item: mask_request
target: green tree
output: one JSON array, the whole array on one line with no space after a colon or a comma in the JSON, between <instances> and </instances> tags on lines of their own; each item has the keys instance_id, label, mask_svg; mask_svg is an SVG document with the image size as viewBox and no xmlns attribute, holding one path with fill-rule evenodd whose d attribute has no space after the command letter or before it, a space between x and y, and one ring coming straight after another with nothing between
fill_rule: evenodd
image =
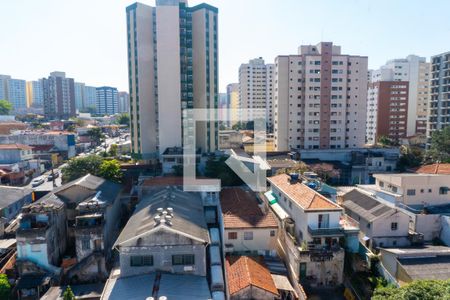
<instances>
[{"instance_id":1,"label":"green tree","mask_svg":"<svg viewBox=\"0 0 450 300\"><path fill-rule=\"evenodd\" d=\"M277 170L276 174L295 173L303 174L306 171L308 171L308 166L303 162L296 162L294 165L288 168L282 168L278 170Z\"/></svg>"},{"instance_id":2,"label":"green tree","mask_svg":"<svg viewBox=\"0 0 450 300\"><path fill-rule=\"evenodd\" d=\"M122 113L122 115L121 113L117 119L116 123L122 125L126 125L128 127L130 123L130 117L128 113Z\"/></svg>"},{"instance_id":3,"label":"green tree","mask_svg":"<svg viewBox=\"0 0 450 300\"><path fill-rule=\"evenodd\" d=\"M9 299L11 294L11 286L9 282L6 274L0 274L0 299Z\"/></svg>"},{"instance_id":4,"label":"green tree","mask_svg":"<svg viewBox=\"0 0 450 300\"><path fill-rule=\"evenodd\" d=\"M67 166L62 169L62 179L63 183L65 183L79 178L89 173L95 175L97 174L104 159L96 155L88 155L90 156L79 157L69 160Z\"/></svg>"},{"instance_id":5,"label":"green tree","mask_svg":"<svg viewBox=\"0 0 450 300\"><path fill-rule=\"evenodd\" d=\"M417 280L399 288L393 286L389 286L385 287L379 286L375 289L372 300L437 300L435 299L450 300L450 279L448 280Z\"/></svg>"},{"instance_id":6,"label":"green tree","mask_svg":"<svg viewBox=\"0 0 450 300\"><path fill-rule=\"evenodd\" d=\"M324 182L329 182L331 178L339 177L340 175L340 170L334 168L334 166L330 164L326 163L318 163L311 166L310 167L311 171L315 172Z\"/></svg>"},{"instance_id":7,"label":"green tree","mask_svg":"<svg viewBox=\"0 0 450 300\"><path fill-rule=\"evenodd\" d=\"M400 149L400 157L397 166L398 170L403 172L404 171L409 168L412 168L417 167L421 165L424 159L424 150L418 147L414 146L401 146Z\"/></svg>"},{"instance_id":8,"label":"green tree","mask_svg":"<svg viewBox=\"0 0 450 300\"><path fill-rule=\"evenodd\" d=\"M440 130L434 131L431 137L431 142L430 149L427 154L430 159L434 162L450 162L450 125Z\"/></svg>"},{"instance_id":9,"label":"green tree","mask_svg":"<svg viewBox=\"0 0 450 300\"><path fill-rule=\"evenodd\" d=\"M242 185L243 182L238 175L236 175L234 171L229 168L225 162L229 157L220 157L218 158L214 157L210 157L206 163L205 170L205 176L207 177L220 179L222 186L235 186Z\"/></svg>"},{"instance_id":10,"label":"green tree","mask_svg":"<svg viewBox=\"0 0 450 300\"><path fill-rule=\"evenodd\" d=\"M114 160L104 160L100 166L100 167L99 171L97 175L106 179L117 182L121 182L123 175L122 171L121 170L120 164L117 160L113 159Z\"/></svg>"},{"instance_id":11,"label":"green tree","mask_svg":"<svg viewBox=\"0 0 450 300\"><path fill-rule=\"evenodd\" d=\"M100 127L95 127L88 130L87 135L90 136L91 140L97 144L97 145L101 143L104 139L105 136L104 135Z\"/></svg>"},{"instance_id":12,"label":"green tree","mask_svg":"<svg viewBox=\"0 0 450 300\"><path fill-rule=\"evenodd\" d=\"M72 291L70 286L67 286L67 287L63 295L63 299L66 300L74 300L76 299L74 294L73 291Z\"/></svg>"},{"instance_id":13,"label":"green tree","mask_svg":"<svg viewBox=\"0 0 450 300\"><path fill-rule=\"evenodd\" d=\"M391 139L386 136L379 136L377 140L377 145L384 147L394 146L393 145L395 144Z\"/></svg>"},{"instance_id":14,"label":"green tree","mask_svg":"<svg viewBox=\"0 0 450 300\"><path fill-rule=\"evenodd\" d=\"M5 100L0 100L0 115L8 115L11 111L13 109L12 105L9 101Z\"/></svg>"},{"instance_id":15,"label":"green tree","mask_svg":"<svg viewBox=\"0 0 450 300\"><path fill-rule=\"evenodd\" d=\"M116 144L112 144L110 147L109 151L109 155L112 157L116 157L118 154L118 145Z\"/></svg>"}]
</instances>

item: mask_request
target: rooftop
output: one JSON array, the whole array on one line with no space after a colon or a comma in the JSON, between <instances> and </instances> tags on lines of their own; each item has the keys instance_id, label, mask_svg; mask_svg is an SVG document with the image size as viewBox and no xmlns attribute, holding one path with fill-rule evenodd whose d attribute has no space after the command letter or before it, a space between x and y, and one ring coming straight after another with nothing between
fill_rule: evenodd
<instances>
[{"instance_id":1,"label":"rooftop","mask_svg":"<svg viewBox=\"0 0 450 300\"><path fill-rule=\"evenodd\" d=\"M258 204L255 194L251 191L240 188L223 188L220 194L220 200L223 217L223 221L225 229L234 228L277 228L278 226L275 218L271 211L269 210L264 214Z\"/></svg>"},{"instance_id":2,"label":"rooftop","mask_svg":"<svg viewBox=\"0 0 450 300\"><path fill-rule=\"evenodd\" d=\"M382 251L388 252L394 254L395 254L400 257L426 256L443 255L450 255L450 247L442 246L426 245L422 245L424 246L417 246L398 248L382 248Z\"/></svg>"},{"instance_id":3,"label":"rooftop","mask_svg":"<svg viewBox=\"0 0 450 300\"><path fill-rule=\"evenodd\" d=\"M72 285L70 287L75 296L77 300L88 299L99 298L102 293L104 285L102 282L97 284ZM39 300L63 300L64 293L67 287L68 286L52 286Z\"/></svg>"},{"instance_id":4,"label":"rooftop","mask_svg":"<svg viewBox=\"0 0 450 300\"><path fill-rule=\"evenodd\" d=\"M27 145L21 144L15 143L17 144L0 144L0 150L32 150L32 147L31 147Z\"/></svg>"},{"instance_id":5,"label":"rooftop","mask_svg":"<svg viewBox=\"0 0 450 300\"><path fill-rule=\"evenodd\" d=\"M374 198L356 189L354 189L344 195L343 196L343 206L347 209L351 210L362 218L369 222L371 222L385 215L389 215L395 213L397 210L382 203L378 201Z\"/></svg>"},{"instance_id":6,"label":"rooftop","mask_svg":"<svg viewBox=\"0 0 450 300\"><path fill-rule=\"evenodd\" d=\"M446 280L450 278L450 255L445 255L443 256L426 257L406 258L402 258L398 259L398 261L409 277L413 280L429 279L438 280Z\"/></svg>"},{"instance_id":7,"label":"rooftop","mask_svg":"<svg viewBox=\"0 0 450 300\"><path fill-rule=\"evenodd\" d=\"M335 203L329 200L322 195L300 182L291 183L289 175L285 174L280 174L269 178L268 177L268 181L279 189L303 208L303 210L342 210L342 208Z\"/></svg>"},{"instance_id":8,"label":"rooftop","mask_svg":"<svg viewBox=\"0 0 450 300\"><path fill-rule=\"evenodd\" d=\"M264 290L278 296L278 291L272 278L271 274L264 263L262 258L258 258L245 256L232 256L226 258L225 264L229 293L232 295L248 287L256 287Z\"/></svg>"},{"instance_id":9,"label":"rooftop","mask_svg":"<svg viewBox=\"0 0 450 300\"><path fill-rule=\"evenodd\" d=\"M0 209L1 209L10 205L22 199L23 198L31 195L32 191L32 189L30 189L22 187L16 187L0 186ZM30 201L31 201L31 197L30 196Z\"/></svg>"},{"instance_id":10,"label":"rooftop","mask_svg":"<svg viewBox=\"0 0 450 300\"><path fill-rule=\"evenodd\" d=\"M424 165L414 170L415 173L422 174L433 174L450 175L450 163L436 163L434 164L428 165Z\"/></svg>"}]
</instances>

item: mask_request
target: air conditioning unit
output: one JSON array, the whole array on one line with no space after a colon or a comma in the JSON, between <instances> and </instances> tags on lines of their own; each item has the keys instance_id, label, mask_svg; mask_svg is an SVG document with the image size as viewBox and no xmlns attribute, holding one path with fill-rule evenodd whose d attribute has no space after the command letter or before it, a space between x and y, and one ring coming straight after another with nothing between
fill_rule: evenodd
<instances>
[{"instance_id":1,"label":"air conditioning unit","mask_svg":"<svg viewBox=\"0 0 450 300\"><path fill-rule=\"evenodd\" d=\"M191 272L195 270L194 267L195 266L184 266L184 271L187 272Z\"/></svg>"}]
</instances>

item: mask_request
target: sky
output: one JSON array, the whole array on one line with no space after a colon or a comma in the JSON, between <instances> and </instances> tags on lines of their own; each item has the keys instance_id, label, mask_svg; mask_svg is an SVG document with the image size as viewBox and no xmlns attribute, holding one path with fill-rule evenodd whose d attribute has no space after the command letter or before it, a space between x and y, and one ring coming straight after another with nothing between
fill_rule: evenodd
<instances>
[{"instance_id":1,"label":"sky","mask_svg":"<svg viewBox=\"0 0 450 300\"><path fill-rule=\"evenodd\" d=\"M414 54L427 57L450 50L450 1L446 0L237 0L189 0L190 6L206 2L219 8L219 91L224 92L228 83L237 82L239 65L255 57L262 57L268 62L273 62L277 55L296 54L300 44L316 44L322 41L329 41L341 46L344 54L369 56L369 68L377 68L388 60ZM0 0L0 74L10 75L16 78L30 80L45 77L52 71L65 71L67 76L94 86L110 85L128 91L125 7L135 2L130 0ZM154 5L155 0L142 0L144 4Z\"/></svg>"}]
</instances>

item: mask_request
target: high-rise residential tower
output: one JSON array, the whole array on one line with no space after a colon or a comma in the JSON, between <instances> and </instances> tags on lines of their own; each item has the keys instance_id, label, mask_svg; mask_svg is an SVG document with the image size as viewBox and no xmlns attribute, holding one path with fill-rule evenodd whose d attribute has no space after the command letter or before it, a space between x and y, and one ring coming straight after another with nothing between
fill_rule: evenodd
<instances>
[{"instance_id":1,"label":"high-rise residential tower","mask_svg":"<svg viewBox=\"0 0 450 300\"><path fill-rule=\"evenodd\" d=\"M255 59L250 60L249 63L241 64L239 71L239 95L241 108L246 109L261 109L266 112L262 114L257 113L252 115L253 119L263 118L266 120L269 130L273 130L273 105L272 100L273 78L273 72L274 64L265 64L264 60L260 57Z\"/></svg>"},{"instance_id":2,"label":"high-rise residential tower","mask_svg":"<svg viewBox=\"0 0 450 300\"><path fill-rule=\"evenodd\" d=\"M85 83L75 82L74 85L75 93L74 91L75 99L75 103L76 109L81 110L83 110L85 107Z\"/></svg>"},{"instance_id":3,"label":"high-rise residential tower","mask_svg":"<svg viewBox=\"0 0 450 300\"><path fill-rule=\"evenodd\" d=\"M275 61L274 86L273 92L274 110L274 128L275 144L277 151L286 151L298 149L327 149L354 148L363 146L365 142L365 134L367 87L367 57L342 54L340 46L336 46L329 42L323 42L316 45L301 46L297 55L278 56Z\"/></svg>"},{"instance_id":4,"label":"high-rise residential tower","mask_svg":"<svg viewBox=\"0 0 450 300\"><path fill-rule=\"evenodd\" d=\"M240 116L237 110L238 109L240 108L239 93L239 83L232 83L227 85L227 93L228 103L230 111L230 119L229 126L231 127L239 122L240 118Z\"/></svg>"},{"instance_id":5,"label":"high-rise residential tower","mask_svg":"<svg viewBox=\"0 0 450 300\"><path fill-rule=\"evenodd\" d=\"M119 112L122 113L128 113L129 111L129 106L130 108L129 101L129 96L127 92L120 92L118 93L119 101Z\"/></svg>"},{"instance_id":6,"label":"high-rise residential tower","mask_svg":"<svg viewBox=\"0 0 450 300\"><path fill-rule=\"evenodd\" d=\"M98 87L97 90L97 99L96 110L98 114L109 114L107 115L118 113L119 111L119 103L118 92L117 88L104 86L102 87Z\"/></svg>"},{"instance_id":7,"label":"high-rise residential tower","mask_svg":"<svg viewBox=\"0 0 450 300\"><path fill-rule=\"evenodd\" d=\"M430 136L434 131L442 129L450 125L450 52L446 52L438 55L432 56L431 61L431 73L432 75L431 80L429 117L429 121L427 135Z\"/></svg>"},{"instance_id":8,"label":"high-rise residential tower","mask_svg":"<svg viewBox=\"0 0 450 300\"><path fill-rule=\"evenodd\" d=\"M218 108L218 9L205 3L190 8L185 0L157 0L155 8L139 3L127 7L128 58L129 79L132 153L134 157L145 160L156 159L168 148L183 146L183 109L202 108ZM202 152L211 152L217 148L217 127L215 121L196 123L196 147L201 148Z\"/></svg>"},{"instance_id":9,"label":"high-rise residential tower","mask_svg":"<svg viewBox=\"0 0 450 300\"><path fill-rule=\"evenodd\" d=\"M399 81L408 82L408 94L405 111L407 111L407 115L406 119L400 122L405 122L406 136L412 136L426 133L426 127L428 111L430 78L430 63L427 63L425 58L414 55L410 55L405 58L390 60L379 69L370 71L369 80L372 83L381 82L390 82ZM367 128L374 127L377 124L371 124L372 120L368 118L367 123ZM389 84L385 83L382 87L395 86L395 83ZM377 113L376 105L368 109L375 110L371 113ZM372 144L370 137L368 132L367 142ZM380 119L386 119L387 116L380 115ZM369 95L374 92L369 86ZM371 85L377 90L377 85Z\"/></svg>"},{"instance_id":10,"label":"high-rise residential tower","mask_svg":"<svg viewBox=\"0 0 450 300\"><path fill-rule=\"evenodd\" d=\"M27 105L29 107L42 107L43 105L43 81L44 80L40 79L36 81L30 81L26 83L26 87Z\"/></svg>"},{"instance_id":11,"label":"high-rise residential tower","mask_svg":"<svg viewBox=\"0 0 450 300\"><path fill-rule=\"evenodd\" d=\"M26 85L26 81L24 80L11 78L11 76L7 75L0 75L0 99L9 101L12 104L14 112L24 112L27 108Z\"/></svg>"},{"instance_id":12,"label":"high-rise residential tower","mask_svg":"<svg viewBox=\"0 0 450 300\"><path fill-rule=\"evenodd\" d=\"M66 77L64 72L52 72L48 78L43 78L44 111L45 116L50 119L65 119L76 116L75 99L74 79Z\"/></svg>"}]
</instances>

